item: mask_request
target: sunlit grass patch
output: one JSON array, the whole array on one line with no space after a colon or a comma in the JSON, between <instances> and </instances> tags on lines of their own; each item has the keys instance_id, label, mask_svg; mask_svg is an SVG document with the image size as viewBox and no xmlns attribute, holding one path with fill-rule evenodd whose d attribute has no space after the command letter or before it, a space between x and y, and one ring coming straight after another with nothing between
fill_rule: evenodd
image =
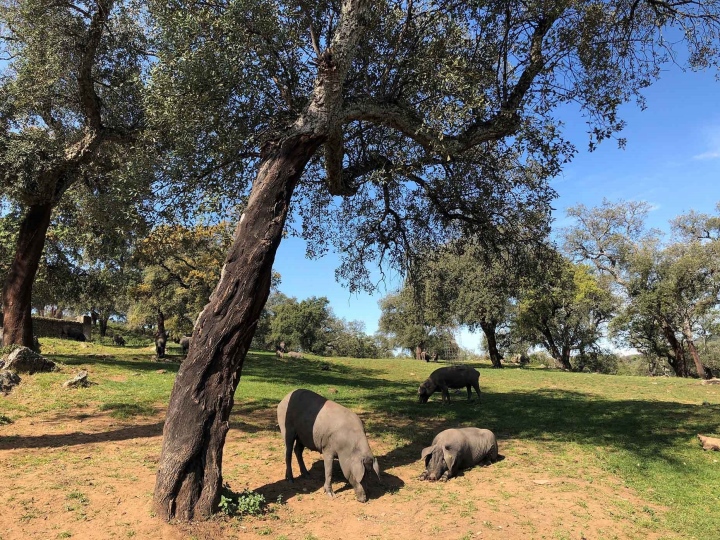
<instances>
[{"instance_id":1,"label":"sunlit grass patch","mask_svg":"<svg viewBox=\"0 0 720 540\"><path fill-rule=\"evenodd\" d=\"M123 419L128 419L135 416L152 416L155 412L155 408L150 405L142 403L105 403L99 406L99 410L104 411L110 411L110 416L114 418Z\"/></svg>"}]
</instances>

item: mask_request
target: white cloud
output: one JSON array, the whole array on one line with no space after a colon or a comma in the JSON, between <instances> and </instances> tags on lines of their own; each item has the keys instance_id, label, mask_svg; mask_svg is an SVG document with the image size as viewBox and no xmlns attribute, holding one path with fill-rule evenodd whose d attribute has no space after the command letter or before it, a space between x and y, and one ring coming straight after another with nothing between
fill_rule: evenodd
<instances>
[{"instance_id":1,"label":"white cloud","mask_svg":"<svg viewBox=\"0 0 720 540\"><path fill-rule=\"evenodd\" d=\"M708 160L720 158L720 151L709 151L693 156L694 161L695 160Z\"/></svg>"},{"instance_id":2,"label":"white cloud","mask_svg":"<svg viewBox=\"0 0 720 540\"><path fill-rule=\"evenodd\" d=\"M693 156L693 160L711 160L720 158L720 126L716 125L705 130L705 137L708 150L697 155Z\"/></svg>"}]
</instances>

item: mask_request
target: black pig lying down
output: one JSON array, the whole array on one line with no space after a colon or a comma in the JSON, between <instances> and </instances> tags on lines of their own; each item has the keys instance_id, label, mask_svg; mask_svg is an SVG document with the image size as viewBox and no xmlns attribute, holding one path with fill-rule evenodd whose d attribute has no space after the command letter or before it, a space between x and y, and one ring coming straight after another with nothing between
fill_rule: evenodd
<instances>
[{"instance_id":1,"label":"black pig lying down","mask_svg":"<svg viewBox=\"0 0 720 540\"><path fill-rule=\"evenodd\" d=\"M448 388L467 388L468 400L471 400L471 389L474 388L479 398L480 394L479 379L480 375L477 370L469 366L458 365L440 368L432 372L427 380L421 384L418 390L418 398L420 403L426 403L431 395L437 390L441 390L443 403L450 401Z\"/></svg>"},{"instance_id":2,"label":"black pig lying down","mask_svg":"<svg viewBox=\"0 0 720 540\"><path fill-rule=\"evenodd\" d=\"M420 480L441 480L445 481L456 475L458 471L471 467L478 464L488 465L499 460L497 441L495 436L490 430L471 427L470 428L448 429L435 436L431 446L423 449L420 457L425 460L426 471L420 476Z\"/></svg>"},{"instance_id":3,"label":"black pig lying down","mask_svg":"<svg viewBox=\"0 0 720 540\"><path fill-rule=\"evenodd\" d=\"M325 467L325 477L324 490L331 497L335 497L331 485L333 458L338 458L343 474L354 490L358 501L366 503L367 497L363 483L368 477L365 471L374 471L380 480L379 466L370 449L361 420L354 412L309 390L299 389L289 393L279 404L277 410L278 421L286 446L286 480L293 481L291 462L293 447L303 477L309 474L302 457L302 453L305 448L322 453Z\"/></svg>"}]
</instances>

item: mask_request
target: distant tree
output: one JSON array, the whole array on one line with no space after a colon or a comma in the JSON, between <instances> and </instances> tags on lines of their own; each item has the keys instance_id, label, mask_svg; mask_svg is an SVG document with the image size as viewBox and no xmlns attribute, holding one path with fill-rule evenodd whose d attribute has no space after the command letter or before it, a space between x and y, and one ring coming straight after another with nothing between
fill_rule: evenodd
<instances>
[{"instance_id":1,"label":"distant tree","mask_svg":"<svg viewBox=\"0 0 720 540\"><path fill-rule=\"evenodd\" d=\"M226 221L213 226L197 225L188 228L180 225L161 225L155 228L144 238L139 241L134 252L134 261L142 270L142 279L130 291L132 302L129 309L128 322L135 326L154 325L160 316L166 328L177 335L192 332L197 317L205 305L220 276L227 249L231 241L232 232Z\"/></svg>"},{"instance_id":2,"label":"distant tree","mask_svg":"<svg viewBox=\"0 0 720 540\"><path fill-rule=\"evenodd\" d=\"M415 282L409 282L398 292L389 294L380 300L381 315L378 323L379 331L388 337L392 347L408 349L416 359L421 360L423 352L436 349L451 335L454 328L443 319L439 311L430 303L434 298L430 293L431 284L425 279L416 277Z\"/></svg>"},{"instance_id":3,"label":"distant tree","mask_svg":"<svg viewBox=\"0 0 720 540\"><path fill-rule=\"evenodd\" d=\"M676 241L663 244L659 231L646 229L645 222L650 205L640 202L611 203L605 200L600 207L589 209L581 205L569 209L568 214L578 222L565 231L565 248L578 259L590 262L601 273L612 277L616 288L623 298L623 308L611 326L615 335L627 344L649 355L665 358L678 376L691 375L690 361L699 377L707 376L694 341L702 318L718 306L720 290L720 240L718 236L720 220L716 217L691 213L676 219L673 228Z\"/></svg>"},{"instance_id":4,"label":"distant tree","mask_svg":"<svg viewBox=\"0 0 720 540\"><path fill-rule=\"evenodd\" d=\"M608 285L595 277L588 266L574 264L557 253L548 263L540 279L523 291L511 331L527 342L543 346L560 367L571 371L574 367L571 359L576 352L579 360L598 347L598 342L603 335L603 325L609 321L616 307L616 303Z\"/></svg>"},{"instance_id":5,"label":"distant tree","mask_svg":"<svg viewBox=\"0 0 720 540\"><path fill-rule=\"evenodd\" d=\"M327 347L327 352L334 356L342 356L358 358L376 358L380 356L384 356L387 351L386 346L379 349L375 338L366 334L365 329L365 323L361 321L349 321L332 317L329 324L330 330L330 335Z\"/></svg>"},{"instance_id":6,"label":"distant tree","mask_svg":"<svg viewBox=\"0 0 720 540\"><path fill-rule=\"evenodd\" d=\"M273 261L292 205L296 208L311 254L322 254L332 243L344 257L337 274L355 287L372 287L368 266L378 261L404 272L423 244L438 245L467 234L512 236L524 223L526 201L547 201L552 195L547 182L575 151L562 137L557 113L565 103L579 104L587 120L592 144L621 130L620 105L635 98L657 77L662 63L677 58L663 32L670 26L679 27L693 67L717 66L718 1L690 2L635 0L544 2L427 2L347 0L315 3L250 1L220 3L151 1L157 55L148 102L161 144L170 149L161 174L184 181L183 193L250 193L219 283L197 326L185 367L180 371L170 400L155 492L155 510L163 519L207 517L216 509L222 484L221 459L234 392L253 333L269 293ZM505 173L527 167L543 169L531 179ZM514 198L516 211L508 216L496 209Z\"/></svg>"},{"instance_id":7,"label":"distant tree","mask_svg":"<svg viewBox=\"0 0 720 540\"><path fill-rule=\"evenodd\" d=\"M53 211L73 184L117 165L117 147L129 148L143 122L141 96L145 39L136 8L131 2L104 0L70 3L36 0L23 1L5 0L0 5L0 53L5 61L0 87L0 188L3 197L23 208L15 252L3 287L4 343L32 346L31 293Z\"/></svg>"},{"instance_id":8,"label":"distant tree","mask_svg":"<svg viewBox=\"0 0 720 540\"><path fill-rule=\"evenodd\" d=\"M273 343L285 342L288 348L300 348L305 351L317 354L324 354L330 339L332 314L329 308L329 300L325 297L312 297L298 302L296 298L287 298L284 302L276 304L273 308L274 316L270 324L271 331L270 336Z\"/></svg>"},{"instance_id":9,"label":"distant tree","mask_svg":"<svg viewBox=\"0 0 720 540\"><path fill-rule=\"evenodd\" d=\"M498 337L498 331L503 327L507 328L508 313L526 281L534 279L538 262L547 249L533 231L527 231L526 235L516 237L505 242L485 246L478 237L466 238L444 246L427 258L427 268L423 275L428 282L425 287L432 298L431 304L446 324L463 325L474 331L481 329L484 335L484 342L494 368L502 368L501 341L507 341L507 336Z\"/></svg>"}]
</instances>

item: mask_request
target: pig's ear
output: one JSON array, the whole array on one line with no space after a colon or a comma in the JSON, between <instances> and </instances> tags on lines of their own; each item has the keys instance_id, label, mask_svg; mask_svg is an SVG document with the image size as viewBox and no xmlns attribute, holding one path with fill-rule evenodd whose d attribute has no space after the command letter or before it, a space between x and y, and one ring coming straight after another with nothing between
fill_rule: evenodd
<instances>
[{"instance_id":1,"label":"pig's ear","mask_svg":"<svg viewBox=\"0 0 720 540\"><path fill-rule=\"evenodd\" d=\"M443 456L447 466L449 476L453 476L455 471L453 469L456 459L456 454L449 446L443 446Z\"/></svg>"},{"instance_id":2,"label":"pig's ear","mask_svg":"<svg viewBox=\"0 0 720 540\"><path fill-rule=\"evenodd\" d=\"M380 475L380 471L378 462L376 458L373 458L372 467L378 478L378 480L381 480Z\"/></svg>"},{"instance_id":3,"label":"pig's ear","mask_svg":"<svg viewBox=\"0 0 720 540\"><path fill-rule=\"evenodd\" d=\"M361 483L365 473L365 467L362 459L356 456L352 458L350 465L350 469L349 473L357 483Z\"/></svg>"},{"instance_id":4,"label":"pig's ear","mask_svg":"<svg viewBox=\"0 0 720 540\"><path fill-rule=\"evenodd\" d=\"M430 456L435 448L435 445L432 445L432 446L424 448L421 453L421 459L424 459L427 466L427 462Z\"/></svg>"}]
</instances>

